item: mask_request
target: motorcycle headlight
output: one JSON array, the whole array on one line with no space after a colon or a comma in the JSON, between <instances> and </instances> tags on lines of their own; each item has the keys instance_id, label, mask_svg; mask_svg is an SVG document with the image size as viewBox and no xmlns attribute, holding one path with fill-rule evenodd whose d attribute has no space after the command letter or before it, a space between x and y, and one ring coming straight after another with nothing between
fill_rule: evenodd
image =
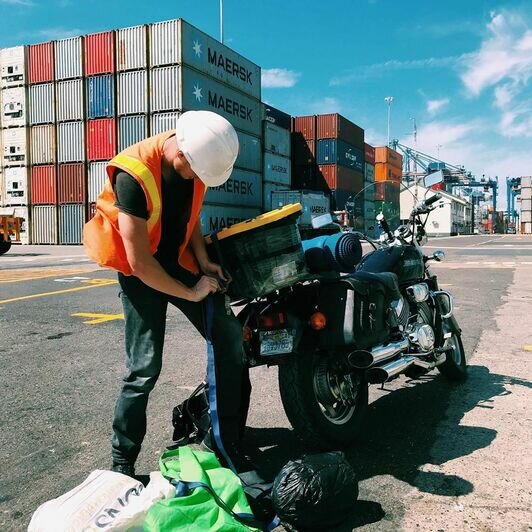
<instances>
[{"instance_id":1,"label":"motorcycle headlight","mask_svg":"<svg viewBox=\"0 0 532 532\"><path fill-rule=\"evenodd\" d=\"M410 286L406 290L408 297L412 302L419 303L426 301L428 299L430 292L428 287L426 283L421 283Z\"/></svg>"}]
</instances>

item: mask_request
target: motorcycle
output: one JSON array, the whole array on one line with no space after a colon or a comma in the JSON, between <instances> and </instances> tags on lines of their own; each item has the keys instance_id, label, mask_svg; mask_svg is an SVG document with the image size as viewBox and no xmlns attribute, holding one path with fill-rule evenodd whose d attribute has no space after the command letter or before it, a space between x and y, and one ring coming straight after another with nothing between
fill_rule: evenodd
<instances>
[{"instance_id":1,"label":"motorcycle","mask_svg":"<svg viewBox=\"0 0 532 532\"><path fill-rule=\"evenodd\" d=\"M281 400L287 416L297 435L310 447L322 449L337 449L355 443L360 434L360 424L368 403L368 385L386 383L401 376L418 377L436 368L448 381L460 381L466 378L467 363L461 337L461 330L453 313L453 296L439 287L437 277L430 269L430 262L443 260L445 255L442 250L426 256L422 248L428 216L442 196L437 194L416 204L411 213L407 224L398 226L393 232L382 212L376 217L381 234L377 240L358 232L357 237L372 247L349 274L326 272L314 275L311 279L247 302L238 315L244 330L244 349L249 366L277 365Z\"/></svg>"}]
</instances>

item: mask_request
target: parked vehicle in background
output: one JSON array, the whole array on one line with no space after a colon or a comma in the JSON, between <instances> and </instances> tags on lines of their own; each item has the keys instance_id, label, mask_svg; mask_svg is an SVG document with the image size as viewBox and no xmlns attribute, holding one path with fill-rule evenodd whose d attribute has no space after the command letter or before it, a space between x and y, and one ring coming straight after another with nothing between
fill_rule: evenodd
<instances>
[{"instance_id":1,"label":"parked vehicle in background","mask_svg":"<svg viewBox=\"0 0 532 532\"><path fill-rule=\"evenodd\" d=\"M7 253L11 247L13 241L20 241L20 235L24 219L14 215L0 214L0 255Z\"/></svg>"}]
</instances>

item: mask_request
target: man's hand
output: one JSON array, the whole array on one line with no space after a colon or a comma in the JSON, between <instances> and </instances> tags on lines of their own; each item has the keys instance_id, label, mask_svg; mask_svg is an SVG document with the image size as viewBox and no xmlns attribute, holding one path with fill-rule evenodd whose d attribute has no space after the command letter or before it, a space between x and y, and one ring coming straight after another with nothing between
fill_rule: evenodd
<instances>
[{"instance_id":1,"label":"man's hand","mask_svg":"<svg viewBox=\"0 0 532 532\"><path fill-rule=\"evenodd\" d=\"M201 301L210 294L219 291L220 287L218 282L216 278L205 275L201 277L197 284L192 288L193 297L190 301L199 302Z\"/></svg>"},{"instance_id":2,"label":"man's hand","mask_svg":"<svg viewBox=\"0 0 532 532\"><path fill-rule=\"evenodd\" d=\"M227 274L225 274L221 266L208 260L207 260L202 263L200 263L200 267L203 273L207 275L214 275L223 281L227 283L231 282L231 277Z\"/></svg>"}]
</instances>

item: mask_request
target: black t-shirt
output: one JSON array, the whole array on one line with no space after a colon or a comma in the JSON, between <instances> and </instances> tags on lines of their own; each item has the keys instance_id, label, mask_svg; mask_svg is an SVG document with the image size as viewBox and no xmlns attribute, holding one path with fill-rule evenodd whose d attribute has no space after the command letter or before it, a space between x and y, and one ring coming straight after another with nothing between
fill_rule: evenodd
<instances>
[{"instance_id":1,"label":"black t-shirt","mask_svg":"<svg viewBox=\"0 0 532 532\"><path fill-rule=\"evenodd\" d=\"M169 274L175 275L178 270L177 260L179 247L184 240L192 203L193 189L193 180L186 180L176 174L170 178L163 176L162 181L161 230L162 230L160 243L154 257ZM124 171L118 171L115 176L113 188L116 200L115 204L121 211L147 220L149 216L146 197L144 192L137 180Z\"/></svg>"}]
</instances>

